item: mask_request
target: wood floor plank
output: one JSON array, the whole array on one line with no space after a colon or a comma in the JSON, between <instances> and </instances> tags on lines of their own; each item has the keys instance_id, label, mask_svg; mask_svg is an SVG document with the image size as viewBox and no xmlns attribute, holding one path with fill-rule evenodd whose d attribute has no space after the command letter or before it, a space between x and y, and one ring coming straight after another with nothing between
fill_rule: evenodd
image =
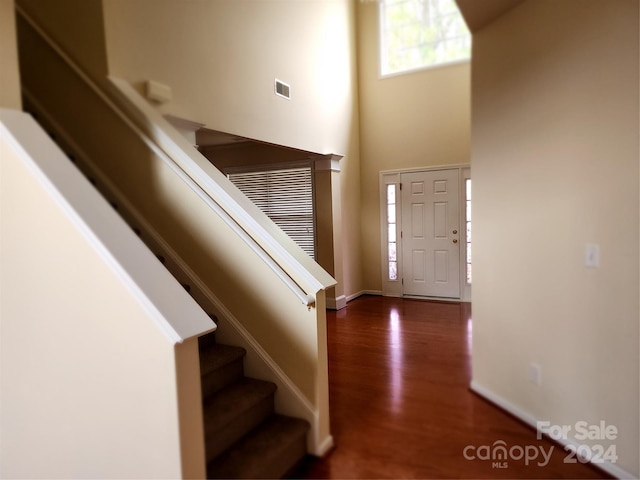
<instances>
[{"instance_id":1,"label":"wood floor plank","mask_svg":"<svg viewBox=\"0 0 640 480\"><path fill-rule=\"evenodd\" d=\"M331 424L336 448L323 459L309 460L294 476L300 478L352 479L359 478L608 478L604 473L588 465L564 463L565 453L560 446L544 440L537 440L535 431L469 390L471 378L471 306L467 303L451 303L366 296L350 302L346 308L337 312L328 312L328 335ZM534 446L547 452L552 449L551 459L544 467L542 454L526 466L525 460L508 459L507 468L494 468L489 460L466 460L463 453L466 446L493 446L496 441L504 441L508 448Z\"/></svg>"}]
</instances>

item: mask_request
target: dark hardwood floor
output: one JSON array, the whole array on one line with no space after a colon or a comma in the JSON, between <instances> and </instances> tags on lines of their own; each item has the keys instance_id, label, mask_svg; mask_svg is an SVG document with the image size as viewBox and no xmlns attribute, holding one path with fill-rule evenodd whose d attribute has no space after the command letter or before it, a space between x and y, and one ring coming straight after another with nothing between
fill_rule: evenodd
<instances>
[{"instance_id":1,"label":"dark hardwood floor","mask_svg":"<svg viewBox=\"0 0 640 480\"><path fill-rule=\"evenodd\" d=\"M471 306L467 303L448 303L366 296L352 301L341 311L328 313L328 333L331 424L336 446L324 459L311 459L293 475L299 478L353 479L361 478L608 478L604 473L588 465L564 463L565 453L561 447L545 440L537 440L534 430L470 391L471 369ZM538 457L528 462L508 456L500 469L490 460L466 459L464 453L467 446L467 457L482 456L484 451L492 451L501 440L514 457L528 450L532 458L535 447ZM550 460L545 465L541 447L547 456L551 448Z\"/></svg>"}]
</instances>

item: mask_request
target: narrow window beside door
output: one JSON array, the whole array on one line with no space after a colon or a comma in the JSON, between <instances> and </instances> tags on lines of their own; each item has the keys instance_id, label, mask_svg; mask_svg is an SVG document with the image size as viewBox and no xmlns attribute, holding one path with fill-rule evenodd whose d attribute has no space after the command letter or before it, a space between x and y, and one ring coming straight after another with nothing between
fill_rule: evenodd
<instances>
[{"instance_id":1,"label":"narrow window beside door","mask_svg":"<svg viewBox=\"0 0 640 480\"><path fill-rule=\"evenodd\" d=\"M465 179L465 209L466 231L466 283L471 286L472 280L472 273L471 240L471 179Z\"/></svg>"},{"instance_id":2,"label":"narrow window beside door","mask_svg":"<svg viewBox=\"0 0 640 480\"><path fill-rule=\"evenodd\" d=\"M387 215L388 241L388 280L398 280L397 241L397 230L396 207L396 184L388 184L386 193Z\"/></svg>"}]
</instances>

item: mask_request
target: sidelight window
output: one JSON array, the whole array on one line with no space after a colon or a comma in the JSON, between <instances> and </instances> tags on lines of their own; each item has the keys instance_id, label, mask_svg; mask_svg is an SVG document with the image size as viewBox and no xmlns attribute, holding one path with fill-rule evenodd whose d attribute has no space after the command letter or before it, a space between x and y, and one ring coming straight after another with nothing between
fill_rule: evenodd
<instances>
[{"instance_id":1,"label":"sidelight window","mask_svg":"<svg viewBox=\"0 0 640 480\"><path fill-rule=\"evenodd\" d=\"M398 268L397 229L396 206L396 184L388 184L386 191L387 218L388 242L387 246L388 256L388 280L398 280Z\"/></svg>"},{"instance_id":2,"label":"sidelight window","mask_svg":"<svg viewBox=\"0 0 640 480\"><path fill-rule=\"evenodd\" d=\"M466 283L471 286L472 280L472 263L471 230L471 179L467 178L465 181L465 212L466 234Z\"/></svg>"}]
</instances>

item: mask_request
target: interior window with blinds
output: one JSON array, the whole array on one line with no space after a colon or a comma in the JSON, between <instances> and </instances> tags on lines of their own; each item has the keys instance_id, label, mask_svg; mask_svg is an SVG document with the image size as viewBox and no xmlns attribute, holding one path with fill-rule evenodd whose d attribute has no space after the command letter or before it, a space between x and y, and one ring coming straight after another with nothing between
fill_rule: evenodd
<instances>
[{"instance_id":1,"label":"interior window with blinds","mask_svg":"<svg viewBox=\"0 0 640 480\"><path fill-rule=\"evenodd\" d=\"M271 219L275 223L286 233L311 257L315 259L315 231L312 174L311 167L300 167L265 171L234 173L228 173L228 178Z\"/></svg>"}]
</instances>

